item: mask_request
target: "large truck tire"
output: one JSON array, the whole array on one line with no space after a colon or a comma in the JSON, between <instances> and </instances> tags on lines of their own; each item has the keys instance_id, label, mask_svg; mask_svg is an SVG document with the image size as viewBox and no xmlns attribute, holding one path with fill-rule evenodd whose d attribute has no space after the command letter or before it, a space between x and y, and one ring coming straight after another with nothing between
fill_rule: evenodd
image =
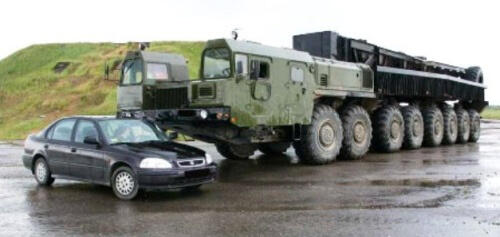
<instances>
[{"instance_id":1,"label":"large truck tire","mask_svg":"<svg viewBox=\"0 0 500 237\"><path fill-rule=\"evenodd\" d=\"M374 127L373 137L374 147L376 151L383 152L394 152L399 150L402 146L403 141L405 132L403 115L397 106L384 106L375 111L374 118Z\"/></svg>"},{"instance_id":2,"label":"large truck tire","mask_svg":"<svg viewBox=\"0 0 500 237\"><path fill-rule=\"evenodd\" d=\"M339 158L346 160L355 160L359 159L369 151L372 135L372 127L370 117L366 110L360 106L356 105L351 106L343 110L341 116L343 128L343 140Z\"/></svg>"},{"instance_id":3,"label":"large truck tire","mask_svg":"<svg viewBox=\"0 0 500 237\"><path fill-rule=\"evenodd\" d=\"M470 119L469 114L465 109L461 108L457 108L455 112L456 112L457 116L457 123L458 127L457 132L458 136L457 137L457 143L461 143L462 144L468 142L468 141L470 137Z\"/></svg>"},{"instance_id":4,"label":"large truck tire","mask_svg":"<svg viewBox=\"0 0 500 237\"><path fill-rule=\"evenodd\" d=\"M440 145L443 139L444 131L443 119L443 115L440 109L436 106L430 106L425 108L423 113L424 121L424 146L434 147Z\"/></svg>"},{"instance_id":5,"label":"large truck tire","mask_svg":"<svg viewBox=\"0 0 500 237\"><path fill-rule=\"evenodd\" d=\"M442 143L448 145L454 144L456 142L457 138L457 133L458 128L457 123L457 116L455 112L451 107L447 106L443 106L442 110L443 116L443 122L444 128L443 135L443 139Z\"/></svg>"},{"instance_id":6,"label":"large truck tire","mask_svg":"<svg viewBox=\"0 0 500 237\"><path fill-rule=\"evenodd\" d=\"M405 133L404 137L403 146L406 149L419 149L422 145L424 134L424 124L423 117L420 111L417 107L413 106L405 106L402 110L405 126Z\"/></svg>"},{"instance_id":7,"label":"large truck tire","mask_svg":"<svg viewBox=\"0 0 500 237\"><path fill-rule=\"evenodd\" d=\"M269 143L265 143L259 144L259 145L258 149L263 153L267 155L279 155L286 152L287 150L290 146L290 142L273 142Z\"/></svg>"},{"instance_id":8,"label":"large truck tire","mask_svg":"<svg viewBox=\"0 0 500 237\"><path fill-rule=\"evenodd\" d=\"M470 81L481 83L483 83L483 74L481 68L476 66L474 66L466 69L466 79Z\"/></svg>"},{"instance_id":9,"label":"large truck tire","mask_svg":"<svg viewBox=\"0 0 500 237\"><path fill-rule=\"evenodd\" d=\"M219 153L223 156L228 159L235 160L245 160L249 159L249 157L253 155L256 149L255 145L250 144L246 145L238 145L227 143L216 143L216 148Z\"/></svg>"},{"instance_id":10,"label":"large truck tire","mask_svg":"<svg viewBox=\"0 0 500 237\"><path fill-rule=\"evenodd\" d=\"M470 131L469 142L474 142L474 143L478 141L480 136L480 116L479 114L476 110L472 109L471 109L467 112L469 113L470 123Z\"/></svg>"},{"instance_id":11,"label":"large truck tire","mask_svg":"<svg viewBox=\"0 0 500 237\"><path fill-rule=\"evenodd\" d=\"M296 153L303 163L314 165L323 165L334 161L339 153L341 147L343 136L342 123L337 112L330 106L324 105L316 105L314 109L312 118L311 125L303 126L302 129L301 139L293 143Z\"/></svg>"}]
</instances>

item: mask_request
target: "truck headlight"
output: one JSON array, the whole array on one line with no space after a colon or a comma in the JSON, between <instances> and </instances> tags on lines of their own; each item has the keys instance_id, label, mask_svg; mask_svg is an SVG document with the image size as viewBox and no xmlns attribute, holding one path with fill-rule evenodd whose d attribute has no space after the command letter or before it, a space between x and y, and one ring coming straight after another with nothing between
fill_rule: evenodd
<instances>
[{"instance_id":1,"label":"truck headlight","mask_svg":"<svg viewBox=\"0 0 500 237\"><path fill-rule=\"evenodd\" d=\"M208 164L212 164L213 162L213 160L210 154L206 153L205 154L205 158L207 166Z\"/></svg>"},{"instance_id":2,"label":"truck headlight","mask_svg":"<svg viewBox=\"0 0 500 237\"><path fill-rule=\"evenodd\" d=\"M172 164L169 162L163 159L159 158L145 158L141 161L140 166L140 168L147 169L168 169L172 168Z\"/></svg>"},{"instance_id":3,"label":"truck headlight","mask_svg":"<svg viewBox=\"0 0 500 237\"><path fill-rule=\"evenodd\" d=\"M208 116L208 112L205 110L201 110L200 112L200 116L202 119L206 119Z\"/></svg>"}]
</instances>

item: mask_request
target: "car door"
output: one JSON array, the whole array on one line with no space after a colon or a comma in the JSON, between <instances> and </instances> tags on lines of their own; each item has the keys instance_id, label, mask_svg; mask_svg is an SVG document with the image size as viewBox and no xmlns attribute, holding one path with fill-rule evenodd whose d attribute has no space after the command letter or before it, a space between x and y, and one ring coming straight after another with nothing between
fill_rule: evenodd
<instances>
[{"instance_id":1,"label":"car door","mask_svg":"<svg viewBox=\"0 0 500 237\"><path fill-rule=\"evenodd\" d=\"M100 138L95 121L84 119L80 119L75 128L75 132L71 150L72 154L71 155L73 161L70 170L77 178L100 182L104 181L105 168L107 163L99 145L84 143L85 137L96 137L98 141Z\"/></svg>"},{"instance_id":2,"label":"car door","mask_svg":"<svg viewBox=\"0 0 500 237\"><path fill-rule=\"evenodd\" d=\"M70 175L69 169L69 165L68 154L70 152L70 148L72 131L76 121L76 119L63 119L52 126L46 135L46 143L43 145L47 155L47 160L50 169L53 174L58 175L62 175L66 176Z\"/></svg>"}]
</instances>

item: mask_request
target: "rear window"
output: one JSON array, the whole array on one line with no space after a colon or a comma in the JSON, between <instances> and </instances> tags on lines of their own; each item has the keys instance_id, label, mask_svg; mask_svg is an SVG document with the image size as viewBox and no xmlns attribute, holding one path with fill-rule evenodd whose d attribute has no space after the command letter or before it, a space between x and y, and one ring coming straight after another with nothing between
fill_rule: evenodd
<instances>
[{"instance_id":1,"label":"rear window","mask_svg":"<svg viewBox=\"0 0 500 237\"><path fill-rule=\"evenodd\" d=\"M71 141L71 137L73 129L76 119L66 119L61 121L60 121L49 130L47 134L47 138L50 139L62 141Z\"/></svg>"}]
</instances>

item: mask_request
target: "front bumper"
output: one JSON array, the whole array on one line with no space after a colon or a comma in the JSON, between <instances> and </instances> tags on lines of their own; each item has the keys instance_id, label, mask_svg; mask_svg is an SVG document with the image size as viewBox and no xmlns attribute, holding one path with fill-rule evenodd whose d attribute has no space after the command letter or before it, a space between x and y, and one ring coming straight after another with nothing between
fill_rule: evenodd
<instances>
[{"instance_id":1,"label":"front bumper","mask_svg":"<svg viewBox=\"0 0 500 237\"><path fill-rule=\"evenodd\" d=\"M24 167L28 169L33 170L32 166L33 164L33 158L32 156L27 154L23 154L22 157Z\"/></svg>"},{"instance_id":2,"label":"front bumper","mask_svg":"<svg viewBox=\"0 0 500 237\"><path fill-rule=\"evenodd\" d=\"M171 109L159 110L157 115L157 119L161 121L177 121L181 122L183 121L187 122L200 121L200 122L207 121L213 122L216 121L218 122L229 121L230 117L230 108L224 107L212 107L208 108L193 108L175 109ZM207 117L205 118L202 117L202 111L207 111Z\"/></svg>"},{"instance_id":3,"label":"front bumper","mask_svg":"<svg viewBox=\"0 0 500 237\"><path fill-rule=\"evenodd\" d=\"M172 189L198 185L203 184L214 182L217 174L217 168L215 164L208 166L188 169L176 169L165 171L143 170L138 170L138 180L140 188L149 189Z\"/></svg>"}]
</instances>

